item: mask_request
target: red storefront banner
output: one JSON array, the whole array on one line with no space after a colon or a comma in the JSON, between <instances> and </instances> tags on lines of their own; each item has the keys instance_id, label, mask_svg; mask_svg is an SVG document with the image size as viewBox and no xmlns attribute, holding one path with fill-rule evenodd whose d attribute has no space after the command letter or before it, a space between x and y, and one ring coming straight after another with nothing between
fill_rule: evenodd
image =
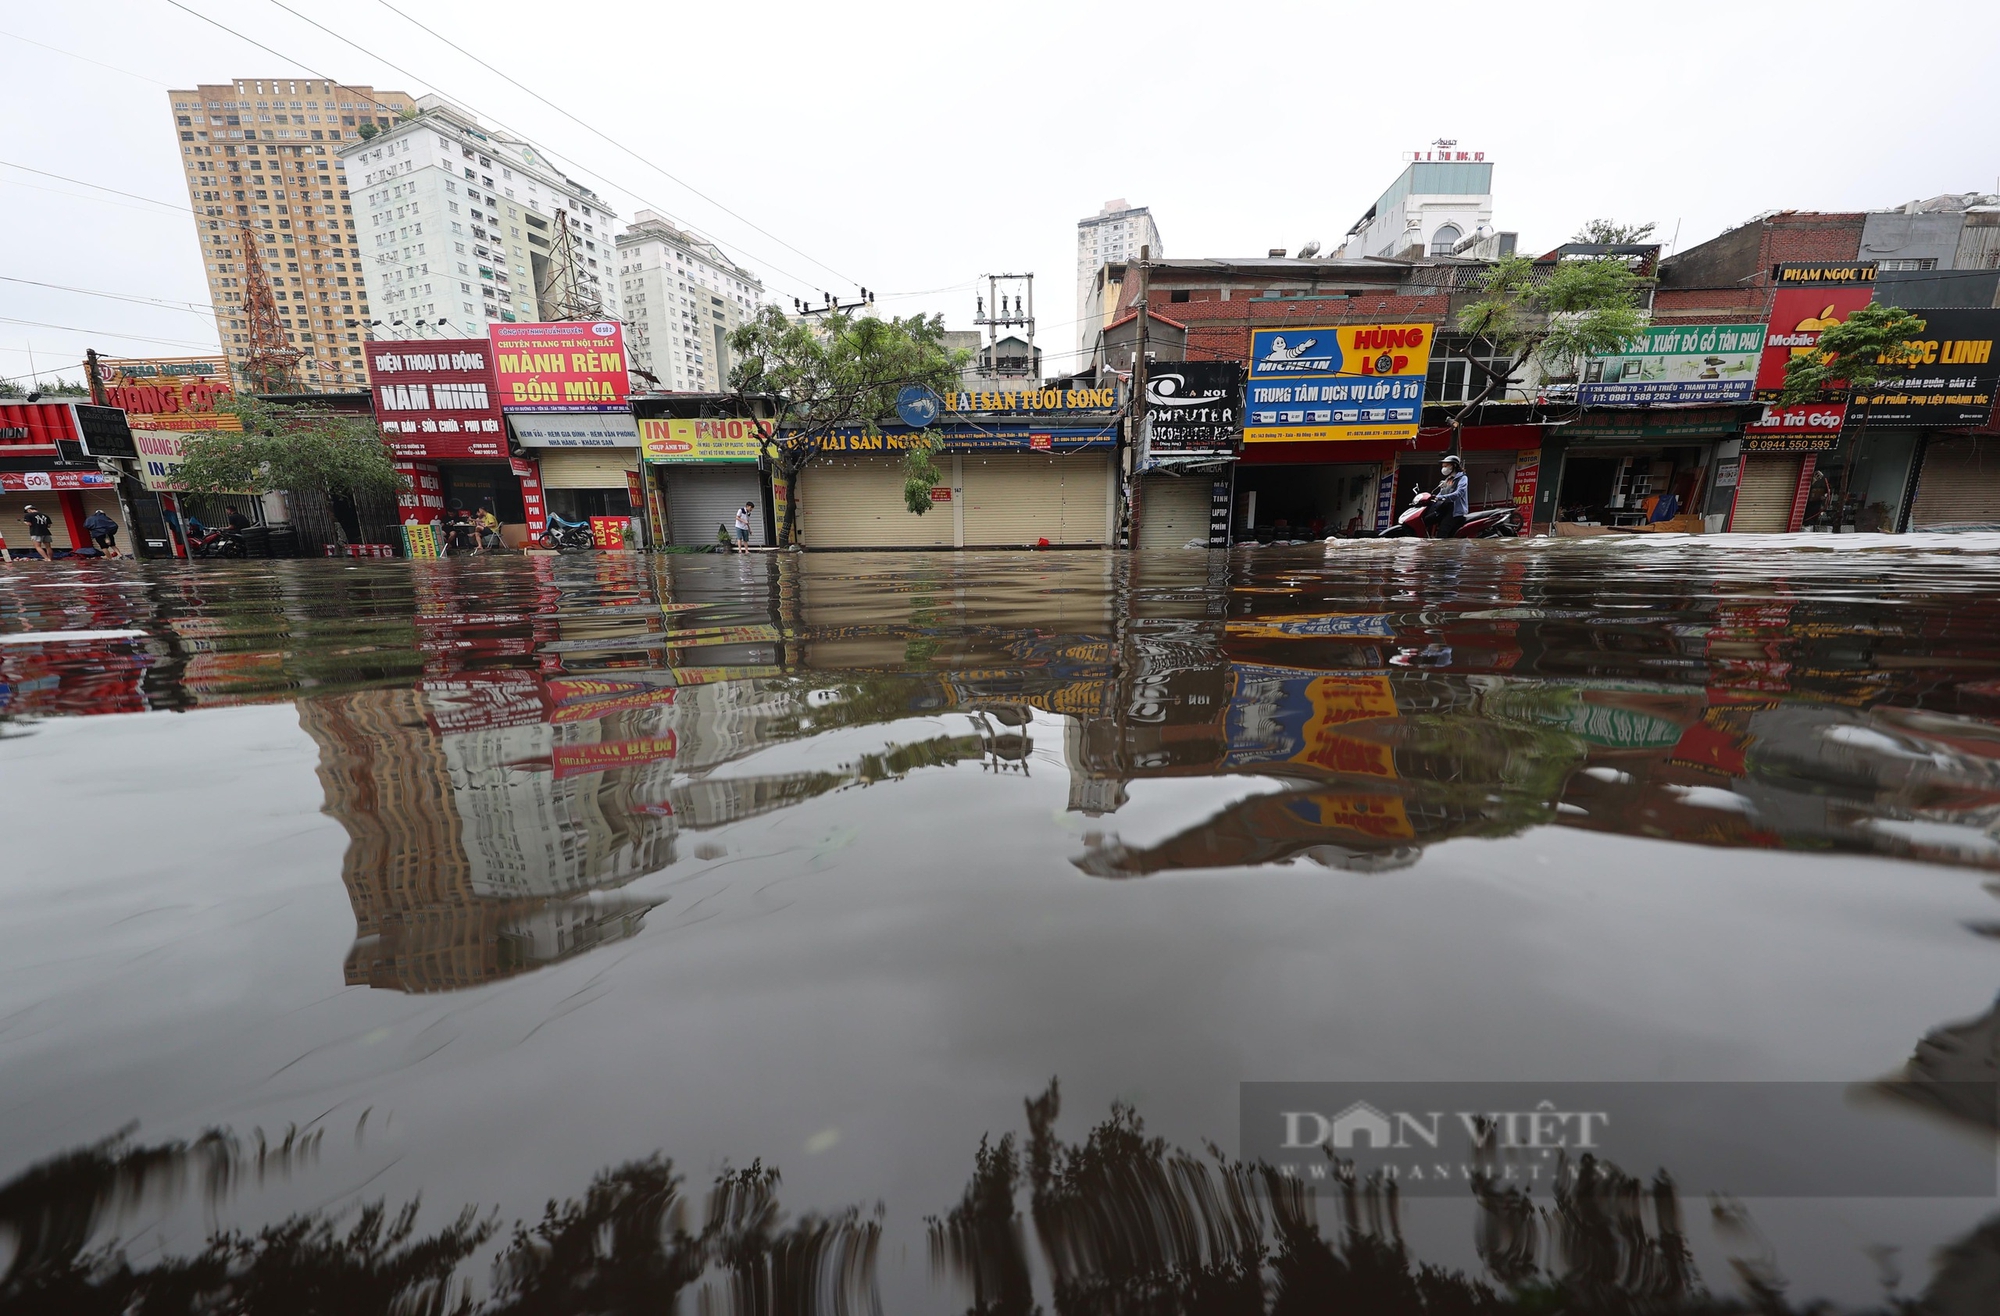
<instances>
[{"instance_id":1,"label":"red storefront banner","mask_svg":"<svg viewBox=\"0 0 2000 1316\"><path fill-rule=\"evenodd\" d=\"M115 487L118 477L98 472L78 471L36 472L9 472L0 472L0 492L70 491L91 488Z\"/></svg>"},{"instance_id":2,"label":"red storefront banner","mask_svg":"<svg viewBox=\"0 0 2000 1316\"><path fill-rule=\"evenodd\" d=\"M1811 351L1821 332L1845 321L1854 311L1869 304L1874 293L1870 286L1852 287L1785 288L1776 291L1755 382L1757 397L1774 397L1784 388L1786 364L1793 355Z\"/></svg>"},{"instance_id":3,"label":"red storefront banner","mask_svg":"<svg viewBox=\"0 0 2000 1316\"><path fill-rule=\"evenodd\" d=\"M0 452L25 452L39 449L53 452L56 441L80 442L80 433L73 407L65 403L0 403Z\"/></svg>"},{"instance_id":4,"label":"red storefront banner","mask_svg":"<svg viewBox=\"0 0 2000 1316\"><path fill-rule=\"evenodd\" d=\"M631 520L630 516L591 516L589 520L592 539L594 548L613 550L625 548Z\"/></svg>"},{"instance_id":5,"label":"red storefront banner","mask_svg":"<svg viewBox=\"0 0 2000 1316\"><path fill-rule=\"evenodd\" d=\"M432 524L441 517L444 506L441 477L436 465L428 462L396 461L393 466L406 478L409 487L398 494L399 521L404 524Z\"/></svg>"},{"instance_id":6,"label":"red storefront banner","mask_svg":"<svg viewBox=\"0 0 2000 1316\"><path fill-rule=\"evenodd\" d=\"M1537 447L1518 451L1516 460L1512 496L1523 527L1531 527L1533 523L1533 507L1538 487L1541 450Z\"/></svg>"},{"instance_id":7,"label":"red storefront banner","mask_svg":"<svg viewBox=\"0 0 2000 1316\"><path fill-rule=\"evenodd\" d=\"M609 743L602 742L555 746L553 756L554 775L559 779L581 774L655 762L674 758L677 751L676 737L671 731L664 736Z\"/></svg>"},{"instance_id":8,"label":"red storefront banner","mask_svg":"<svg viewBox=\"0 0 2000 1316\"><path fill-rule=\"evenodd\" d=\"M520 483L527 533L531 543L538 542L546 530L546 512L543 489L539 476L538 462L533 459L512 458L509 465Z\"/></svg>"},{"instance_id":9,"label":"red storefront banner","mask_svg":"<svg viewBox=\"0 0 2000 1316\"><path fill-rule=\"evenodd\" d=\"M374 396L374 410L384 441L394 457L405 460L466 459L504 460L508 456L505 426L498 406L491 345L484 339L375 341L363 345Z\"/></svg>"},{"instance_id":10,"label":"red storefront banner","mask_svg":"<svg viewBox=\"0 0 2000 1316\"><path fill-rule=\"evenodd\" d=\"M540 324L493 323L489 329L499 385L499 403L506 411L623 411L628 408L629 380L620 324L611 321Z\"/></svg>"}]
</instances>

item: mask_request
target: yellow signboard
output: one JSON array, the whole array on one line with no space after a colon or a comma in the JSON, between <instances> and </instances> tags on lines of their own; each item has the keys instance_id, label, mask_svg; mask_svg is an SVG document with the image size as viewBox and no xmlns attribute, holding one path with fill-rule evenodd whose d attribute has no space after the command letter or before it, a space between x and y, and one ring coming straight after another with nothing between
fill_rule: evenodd
<instances>
[{"instance_id":1,"label":"yellow signboard","mask_svg":"<svg viewBox=\"0 0 2000 1316\"><path fill-rule=\"evenodd\" d=\"M642 419L638 421L643 459L655 463L754 463L773 431L770 422L738 418L711 419Z\"/></svg>"},{"instance_id":2,"label":"yellow signboard","mask_svg":"<svg viewBox=\"0 0 2000 1316\"><path fill-rule=\"evenodd\" d=\"M228 365L222 356L142 359L102 359L99 364L106 404L126 411L131 429L155 431L241 430L241 419L227 408L235 396Z\"/></svg>"},{"instance_id":3,"label":"yellow signboard","mask_svg":"<svg viewBox=\"0 0 2000 1316\"><path fill-rule=\"evenodd\" d=\"M1362 324L1253 329L1251 358L1246 386L1245 443L1344 440L1406 440L1415 436L1421 417L1424 387L1435 326L1428 324Z\"/></svg>"}]
</instances>

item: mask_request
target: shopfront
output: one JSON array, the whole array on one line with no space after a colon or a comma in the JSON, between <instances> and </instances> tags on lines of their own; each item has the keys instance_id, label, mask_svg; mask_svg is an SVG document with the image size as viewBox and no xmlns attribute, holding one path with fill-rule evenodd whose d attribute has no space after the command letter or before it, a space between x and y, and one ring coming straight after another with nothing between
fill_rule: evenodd
<instances>
[{"instance_id":1,"label":"shopfront","mask_svg":"<svg viewBox=\"0 0 2000 1316\"><path fill-rule=\"evenodd\" d=\"M120 472L131 469L121 458L137 452L122 412L112 408L62 402L0 403L0 537L13 557L32 554L23 517L30 504L52 519L52 548L59 553L90 545L83 523L94 512L102 510L120 525L120 548L130 551L135 535L120 490Z\"/></svg>"},{"instance_id":2,"label":"shopfront","mask_svg":"<svg viewBox=\"0 0 2000 1316\"><path fill-rule=\"evenodd\" d=\"M1133 543L1139 550L1227 546L1233 472L1242 439L1244 371L1237 361L1153 361L1147 371L1147 407L1134 450L1137 477L1133 513L1138 528Z\"/></svg>"},{"instance_id":3,"label":"shopfront","mask_svg":"<svg viewBox=\"0 0 2000 1316\"><path fill-rule=\"evenodd\" d=\"M1671 512L1685 528L1716 532L1727 526L1742 476L1748 475L1761 491L1771 472L1787 463L1795 484L1798 458L1779 453L1745 458L1738 407L1684 410L1645 409L1589 411L1570 424L1552 428L1541 458L1541 479L1534 503L1537 528L1553 525L1556 535L1588 535L1647 525L1661 512L1660 502L1671 498Z\"/></svg>"},{"instance_id":4,"label":"shopfront","mask_svg":"<svg viewBox=\"0 0 2000 1316\"><path fill-rule=\"evenodd\" d=\"M765 443L771 431L768 422L738 417L681 418L647 417L637 421L654 520L665 522L658 532L664 543L681 546L704 546L732 539L736 516L748 504L751 547L763 547L774 543L773 506L764 467Z\"/></svg>"},{"instance_id":5,"label":"shopfront","mask_svg":"<svg viewBox=\"0 0 2000 1316\"><path fill-rule=\"evenodd\" d=\"M912 430L893 425L876 434L849 432L830 435L820 456L800 476L798 520L803 545L808 548L990 548L1100 546L1114 542L1117 483L1112 461L1118 418L1115 409L1052 412L1018 420L1019 408L972 415L958 414L929 427L941 482L932 488L930 511L912 515L905 502L902 454ZM987 395L995 399L1026 395Z\"/></svg>"},{"instance_id":6,"label":"shopfront","mask_svg":"<svg viewBox=\"0 0 2000 1316\"><path fill-rule=\"evenodd\" d=\"M1932 530L1954 527L2000 528L2000 435L1946 434L1933 434L1923 442L1915 492L1910 505L1909 530Z\"/></svg>"},{"instance_id":7,"label":"shopfront","mask_svg":"<svg viewBox=\"0 0 2000 1316\"><path fill-rule=\"evenodd\" d=\"M548 510L570 521L586 521L593 517L642 517L644 505L633 496L639 489L640 454L638 425L630 413L513 412L506 418L516 442L527 455L536 460Z\"/></svg>"}]
</instances>

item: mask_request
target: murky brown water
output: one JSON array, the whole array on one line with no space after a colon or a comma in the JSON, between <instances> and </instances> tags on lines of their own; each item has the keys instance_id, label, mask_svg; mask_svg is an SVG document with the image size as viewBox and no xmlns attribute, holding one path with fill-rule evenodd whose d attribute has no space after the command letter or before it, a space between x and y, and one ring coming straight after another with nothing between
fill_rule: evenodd
<instances>
[{"instance_id":1,"label":"murky brown water","mask_svg":"<svg viewBox=\"0 0 2000 1316\"><path fill-rule=\"evenodd\" d=\"M2000 1078L2000 558L1918 538L1876 553L1556 542L1160 554L812 555L154 567L0 567L0 1308L115 1311L143 1292L163 1311L224 1292L244 1310L296 1310L309 1283L329 1310L378 1310L413 1294L505 1311L716 1310L1054 1311L1461 1310L1534 1307L1552 1285L1578 1310L1613 1310L1634 1294L1743 1302L1758 1282L1853 1308L1926 1293L1943 1310L2000 1310L2000 1219L1994 1199L1725 1200L1613 1181L1553 1203L1274 1191L1236 1157L1238 1084L1266 1080L1829 1080L1903 1095L1881 1118L1952 1120L1936 1083ZM1458 1276L1417 1287L1420 1262Z\"/></svg>"}]
</instances>

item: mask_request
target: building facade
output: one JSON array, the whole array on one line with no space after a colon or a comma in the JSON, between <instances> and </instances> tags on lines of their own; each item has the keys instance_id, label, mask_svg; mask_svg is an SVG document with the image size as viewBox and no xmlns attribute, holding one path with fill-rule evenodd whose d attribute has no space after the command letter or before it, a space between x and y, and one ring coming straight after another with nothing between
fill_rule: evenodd
<instances>
[{"instance_id":1,"label":"building facade","mask_svg":"<svg viewBox=\"0 0 2000 1316\"><path fill-rule=\"evenodd\" d=\"M1107 201L1097 215L1077 221L1077 344L1080 355L1087 358L1101 326L1092 314L1092 293L1102 266L1113 262L1122 264L1138 258L1142 247L1149 248L1152 259L1165 256L1159 229L1147 206L1132 207L1123 197Z\"/></svg>"},{"instance_id":2,"label":"building facade","mask_svg":"<svg viewBox=\"0 0 2000 1316\"><path fill-rule=\"evenodd\" d=\"M627 346L634 368L651 376L652 387L673 392L717 391L726 388L730 361L728 337L756 313L764 291L758 275L734 263L712 243L681 228L651 210L637 211L630 227L615 239L618 287L627 325Z\"/></svg>"},{"instance_id":3,"label":"building facade","mask_svg":"<svg viewBox=\"0 0 2000 1316\"><path fill-rule=\"evenodd\" d=\"M1481 160L1414 160L1352 227L1337 254L1352 259L1451 255L1462 241L1492 235L1492 162ZM1484 153L1462 152L1468 156Z\"/></svg>"},{"instance_id":4,"label":"building facade","mask_svg":"<svg viewBox=\"0 0 2000 1316\"><path fill-rule=\"evenodd\" d=\"M349 141L338 149L354 183L354 210L374 308L373 335L384 338L479 337L491 324L564 319L545 304L551 286L570 287L556 265L564 248L573 250L576 295L598 298L604 315L619 315L618 286L612 272L615 216L590 189L560 173L529 143L504 137L436 96L416 100L413 113L366 139ZM555 229L559 215L569 228L567 244Z\"/></svg>"},{"instance_id":5,"label":"building facade","mask_svg":"<svg viewBox=\"0 0 2000 1316\"><path fill-rule=\"evenodd\" d=\"M341 389L359 384L365 378L360 349L371 314L368 280L342 147L359 141L361 127L384 131L416 106L407 93L300 78L248 79L167 92L221 344L233 368L240 369L250 352L245 296L244 231L252 232L289 344L305 354L298 367L301 384L312 389Z\"/></svg>"}]
</instances>

